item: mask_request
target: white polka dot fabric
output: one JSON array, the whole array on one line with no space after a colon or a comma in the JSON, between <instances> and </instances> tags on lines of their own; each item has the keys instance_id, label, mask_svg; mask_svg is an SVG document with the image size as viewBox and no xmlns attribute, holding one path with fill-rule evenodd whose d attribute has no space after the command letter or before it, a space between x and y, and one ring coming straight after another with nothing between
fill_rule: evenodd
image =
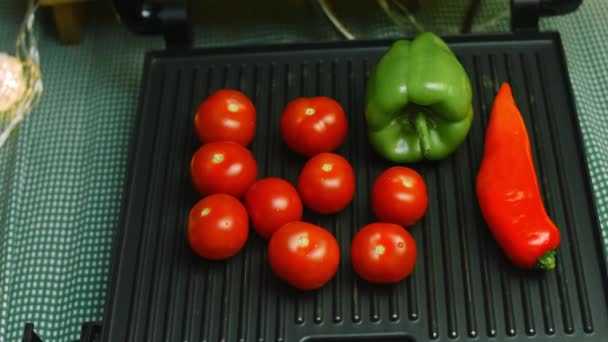
<instances>
[{"instance_id":1,"label":"white polka dot fabric","mask_svg":"<svg viewBox=\"0 0 608 342\"><path fill-rule=\"evenodd\" d=\"M608 1L590 0L584 2L576 13L560 17L545 19L541 23L541 28L545 30L559 30L565 50L568 67L577 107L579 120L583 135L589 170L590 170L597 208L600 219L606 252L608 256L608 80L608 68L605 62L608 57L608 30L605 24L608 13Z\"/></svg>"}]
</instances>

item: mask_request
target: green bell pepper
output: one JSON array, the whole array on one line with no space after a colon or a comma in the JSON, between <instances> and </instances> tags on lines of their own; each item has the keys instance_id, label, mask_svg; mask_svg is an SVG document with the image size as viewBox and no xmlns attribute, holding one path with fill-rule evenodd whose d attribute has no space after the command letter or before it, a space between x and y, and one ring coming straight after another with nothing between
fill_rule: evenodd
<instances>
[{"instance_id":1,"label":"green bell pepper","mask_svg":"<svg viewBox=\"0 0 608 342\"><path fill-rule=\"evenodd\" d=\"M368 82L366 97L365 116L369 131L370 142L381 155L390 160L401 163L414 162L424 159L435 160L443 159L455 150L464 140L470 130L473 114L471 85L466 71L446 44L435 34L428 32L419 35L412 41L402 40L396 41L376 66Z\"/></svg>"}]
</instances>

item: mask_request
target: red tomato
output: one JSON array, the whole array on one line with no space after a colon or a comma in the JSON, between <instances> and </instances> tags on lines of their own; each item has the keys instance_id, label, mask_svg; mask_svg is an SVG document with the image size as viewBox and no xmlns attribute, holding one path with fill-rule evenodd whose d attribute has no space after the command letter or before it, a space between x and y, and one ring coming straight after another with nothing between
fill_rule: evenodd
<instances>
[{"instance_id":1,"label":"red tomato","mask_svg":"<svg viewBox=\"0 0 608 342\"><path fill-rule=\"evenodd\" d=\"M402 226L407 227L414 225L424 214L428 205L428 197L426 185L424 180L420 174L410 168L397 166L390 168L385 171L378 177L373 185L371 199L373 212L380 221L398 224Z\"/></svg>"},{"instance_id":2,"label":"red tomato","mask_svg":"<svg viewBox=\"0 0 608 342\"><path fill-rule=\"evenodd\" d=\"M301 221L303 209L300 198L295 188L288 182L279 178L266 178L258 181L248 190L245 196L245 204L251 218L253 226L257 233L265 238L270 238L275 231L285 224L294 221Z\"/></svg>"},{"instance_id":3,"label":"red tomato","mask_svg":"<svg viewBox=\"0 0 608 342\"><path fill-rule=\"evenodd\" d=\"M352 167L348 161L339 155L331 153L321 153L307 161L300 174L298 181L298 189L304 204L312 210L319 213L326 214L335 213L341 211L352 201L355 189L355 176Z\"/></svg>"},{"instance_id":4,"label":"red tomato","mask_svg":"<svg viewBox=\"0 0 608 342\"><path fill-rule=\"evenodd\" d=\"M203 144L216 141L232 141L244 146L248 145L254 137L256 124L256 111L254 105L246 95L237 90L223 89L215 92L205 99L199 107L194 118L194 124L196 133L199 139Z\"/></svg>"},{"instance_id":5,"label":"red tomato","mask_svg":"<svg viewBox=\"0 0 608 342\"><path fill-rule=\"evenodd\" d=\"M246 243L248 236L248 219L246 210L239 200L230 195L222 194L215 194L204 198L197 203L191 210L189 215L188 228L187 234L189 243L194 252L202 257L213 260L226 259L238 253Z\"/></svg>"},{"instance_id":6,"label":"red tomato","mask_svg":"<svg viewBox=\"0 0 608 342\"><path fill-rule=\"evenodd\" d=\"M351 259L355 272L362 278L370 282L377 283L390 283L397 282L407 277L413 270L415 265L417 252L415 241L408 231L395 224L387 223L372 223L361 229L354 237L351 247Z\"/></svg>"},{"instance_id":7,"label":"red tomato","mask_svg":"<svg viewBox=\"0 0 608 342\"><path fill-rule=\"evenodd\" d=\"M347 119L343 110L339 103L332 99L327 97L314 97L312 98L298 98L290 102L285 108L281 118L281 132L284 140L289 147L296 152L309 157L322 152L331 152L338 148L343 142L346 136L348 124Z\"/></svg>"},{"instance_id":8,"label":"red tomato","mask_svg":"<svg viewBox=\"0 0 608 342\"><path fill-rule=\"evenodd\" d=\"M303 290L308 290L320 288L332 278L336 272L339 264L340 252L338 244L333 235L321 227L305 222L296 221L288 223L275 232L269 242L268 251L269 262L272 270L277 276L296 288Z\"/></svg>"},{"instance_id":9,"label":"red tomato","mask_svg":"<svg viewBox=\"0 0 608 342\"><path fill-rule=\"evenodd\" d=\"M257 175L257 164L251 152L244 147L234 142L212 142L202 146L197 150L192 159L190 167L193 185L203 196L215 193L226 193L241 198L251 185L255 182Z\"/></svg>"}]
</instances>

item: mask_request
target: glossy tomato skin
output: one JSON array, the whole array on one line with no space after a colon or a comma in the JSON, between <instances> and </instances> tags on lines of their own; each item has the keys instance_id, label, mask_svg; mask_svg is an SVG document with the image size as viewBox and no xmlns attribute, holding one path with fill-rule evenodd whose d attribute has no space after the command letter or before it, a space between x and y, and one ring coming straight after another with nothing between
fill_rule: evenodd
<instances>
[{"instance_id":1,"label":"glossy tomato skin","mask_svg":"<svg viewBox=\"0 0 608 342\"><path fill-rule=\"evenodd\" d=\"M413 270L415 265L417 253L415 241L408 231L398 225L389 223L372 223L361 229L355 236L351 245L351 259L355 272L362 278L373 283L391 283L398 282L407 277Z\"/></svg>"},{"instance_id":2,"label":"glossy tomato skin","mask_svg":"<svg viewBox=\"0 0 608 342\"><path fill-rule=\"evenodd\" d=\"M428 205L428 197L426 185L422 176L412 169L405 167L398 166L387 169L376 180L373 186L371 198L372 208L375 215L379 221L393 223L406 227L412 226L423 217Z\"/></svg>"},{"instance_id":3,"label":"glossy tomato skin","mask_svg":"<svg viewBox=\"0 0 608 342\"><path fill-rule=\"evenodd\" d=\"M285 224L294 221L300 221L302 217L303 207L297 190L287 181L279 178L265 178L258 181L252 185L245 195L245 204L252 221L253 227L259 235L265 238L270 238L275 231Z\"/></svg>"},{"instance_id":4,"label":"glossy tomato skin","mask_svg":"<svg viewBox=\"0 0 608 342\"><path fill-rule=\"evenodd\" d=\"M322 97L304 98L298 98L290 102L285 108L281 118L281 133L284 140L289 147L294 151L308 157L315 155L322 152L330 152L335 150L343 143L347 133L348 124L346 116L340 104L336 101L328 97Z\"/></svg>"},{"instance_id":5,"label":"glossy tomato skin","mask_svg":"<svg viewBox=\"0 0 608 342\"><path fill-rule=\"evenodd\" d=\"M222 89L215 92L205 99L198 108L195 114L194 121L195 131L199 139L203 144L216 141L232 141L246 147L254 138L256 125L256 111L254 106L250 99L240 91L229 89Z\"/></svg>"},{"instance_id":6,"label":"glossy tomato skin","mask_svg":"<svg viewBox=\"0 0 608 342\"><path fill-rule=\"evenodd\" d=\"M355 177L353 169L349 162L341 156L331 153L321 153L308 160L301 171L298 181L298 190L304 204L313 211L323 214L329 214L338 212L343 209L352 201L355 189Z\"/></svg>"},{"instance_id":7,"label":"glossy tomato skin","mask_svg":"<svg viewBox=\"0 0 608 342\"><path fill-rule=\"evenodd\" d=\"M238 253L246 243L248 236L248 219L246 210L239 200L232 196L224 194L215 194L204 198L197 203L191 210L189 215L187 235L189 243L194 252L200 256L212 260L219 260L231 257Z\"/></svg>"},{"instance_id":8,"label":"glossy tomato skin","mask_svg":"<svg viewBox=\"0 0 608 342\"><path fill-rule=\"evenodd\" d=\"M257 164L253 156L249 150L239 144L232 142L213 142L201 146L195 153L191 161L190 169L193 184L197 191L204 196L216 193L225 193L236 197L241 198L244 194L255 181L257 177Z\"/></svg>"},{"instance_id":9,"label":"glossy tomato skin","mask_svg":"<svg viewBox=\"0 0 608 342\"><path fill-rule=\"evenodd\" d=\"M269 262L272 270L280 279L301 290L310 290L320 288L334 276L338 268L340 257L339 245L333 235L321 227L305 222L290 222L280 228L273 235L269 242L268 251Z\"/></svg>"}]
</instances>

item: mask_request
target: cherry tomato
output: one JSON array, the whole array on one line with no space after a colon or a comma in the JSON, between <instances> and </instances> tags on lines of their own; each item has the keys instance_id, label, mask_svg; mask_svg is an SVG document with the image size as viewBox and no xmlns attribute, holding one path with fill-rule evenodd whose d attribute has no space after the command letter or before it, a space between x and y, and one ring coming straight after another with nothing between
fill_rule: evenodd
<instances>
[{"instance_id":1,"label":"cherry tomato","mask_svg":"<svg viewBox=\"0 0 608 342\"><path fill-rule=\"evenodd\" d=\"M373 212L380 221L398 224L402 226L407 227L414 225L424 214L428 205L428 197L426 185L424 180L420 174L410 168L397 166L390 168L385 171L378 177L373 185L371 199Z\"/></svg>"},{"instance_id":2,"label":"cherry tomato","mask_svg":"<svg viewBox=\"0 0 608 342\"><path fill-rule=\"evenodd\" d=\"M248 145L254 137L256 124L256 111L254 105L246 95L239 91L230 89L223 89L215 92L205 99L198 108L194 118L194 124L196 133L199 139L203 144L216 141L232 141L244 146Z\"/></svg>"},{"instance_id":3,"label":"cherry tomato","mask_svg":"<svg viewBox=\"0 0 608 342\"><path fill-rule=\"evenodd\" d=\"M252 185L245 195L245 204L251 218L253 226L257 233L265 238L270 238L275 231L285 224L294 221L301 221L303 209L300 198L295 188L288 182L279 178L266 178L258 181Z\"/></svg>"},{"instance_id":4,"label":"cherry tomato","mask_svg":"<svg viewBox=\"0 0 608 342\"><path fill-rule=\"evenodd\" d=\"M298 189L304 204L312 210L319 213L326 214L335 213L341 211L352 201L355 189L355 176L352 167L348 161L339 155L331 153L321 153L308 160L301 171L298 181Z\"/></svg>"},{"instance_id":5,"label":"cherry tomato","mask_svg":"<svg viewBox=\"0 0 608 342\"><path fill-rule=\"evenodd\" d=\"M336 272L339 264L340 252L338 244L333 235L323 228L309 223L296 221L288 223L277 230L270 239L268 250L269 262L272 270L277 276L296 288L303 290L310 290L320 288L332 278Z\"/></svg>"},{"instance_id":6,"label":"cherry tomato","mask_svg":"<svg viewBox=\"0 0 608 342\"><path fill-rule=\"evenodd\" d=\"M213 142L201 146L195 153L191 161L191 174L194 187L204 196L215 193L226 193L241 198L251 185L255 182L257 175L257 164L251 152L244 147L234 142Z\"/></svg>"},{"instance_id":7,"label":"cherry tomato","mask_svg":"<svg viewBox=\"0 0 608 342\"><path fill-rule=\"evenodd\" d=\"M189 243L194 252L202 257L213 260L226 259L238 253L246 243L248 236L248 219L246 210L239 200L232 196L224 194L216 194L203 198L190 210L187 234Z\"/></svg>"},{"instance_id":8,"label":"cherry tomato","mask_svg":"<svg viewBox=\"0 0 608 342\"><path fill-rule=\"evenodd\" d=\"M397 282L407 277L413 270L415 265L417 252L415 241L408 231L398 225L389 223L373 223L364 227L355 235L351 247L351 259L355 272L362 278L370 282L377 283L392 283Z\"/></svg>"},{"instance_id":9,"label":"cherry tomato","mask_svg":"<svg viewBox=\"0 0 608 342\"><path fill-rule=\"evenodd\" d=\"M309 157L322 152L331 152L338 148L343 142L346 136L348 124L346 116L342 108L339 103L332 99L327 97L314 97L312 98L298 98L290 102L285 108L281 118L281 133L284 140L291 149L298 153Z\"/></svg>"}]
</instances>

